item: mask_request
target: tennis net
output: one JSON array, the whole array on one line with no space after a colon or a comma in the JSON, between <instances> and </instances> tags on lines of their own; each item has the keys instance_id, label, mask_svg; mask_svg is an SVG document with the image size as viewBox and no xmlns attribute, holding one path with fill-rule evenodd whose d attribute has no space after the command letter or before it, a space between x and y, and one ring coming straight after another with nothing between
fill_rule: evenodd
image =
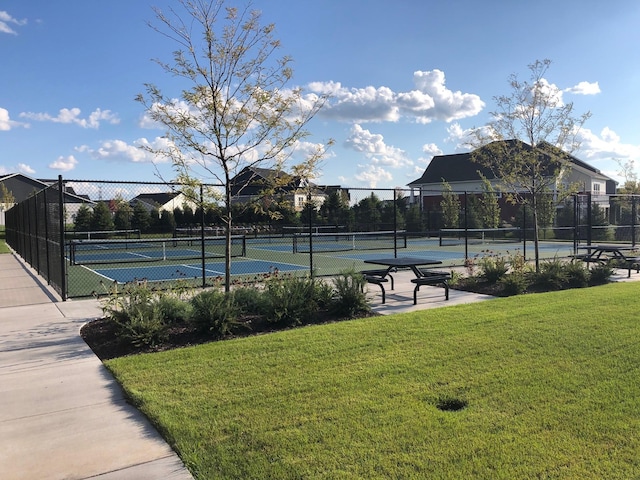
<instances>
[{"instance_id":1,"label":"tennis net","mask_svg":"<svg viewBox=\"0 0 640 480\"><path fill-rule=\"evenodd\" d=\"M441 229L439 235L439 246L449 246L465 244L465 240L469 244L515 243L522 242L522 236L521 229L516 227L509 228L461 229L452 228L448 229Z\"/></svg>"},{"instance_id":2,"label":"tennis net","mask_svg":"<svg viewBox=\"0 0 640 480\"><path fill-rule=\"evenodd\" d=\"M65 231L65 239L70 240L81 240L114 239L141 239L141 233L139 229L129 229L127 230L114 230L92 231Z\"/></svg>"},{"instance_id":3,"label":"tennis net","mask_svg":"<svg viewBox=\"0 0 640 480\"><path fill-rule=\"evenodd\" d=\"M187 237L185 238L160 238L117 240L73 240L68 243L68 250L69 260L72 265L80 265L161 261L202 259L202 239L197 237ZM204 258L224 258L226 245L225 237L206 237L204 241ZM231 257L246 256L246 236L231 236Z\"/></svg>"},{"instance_id":4,"label":"tennis net","mask_svg":"<svg viewBox=\"0 0 640 480\"><path fill-rule=\"evenodd\" d=\"M359 250L384 250L407 247L406 231L381 231L379 232L324 233L306 234L295 234L293 237L293 253L326 252L333 252Z\"/></svg>"}]
</instances>

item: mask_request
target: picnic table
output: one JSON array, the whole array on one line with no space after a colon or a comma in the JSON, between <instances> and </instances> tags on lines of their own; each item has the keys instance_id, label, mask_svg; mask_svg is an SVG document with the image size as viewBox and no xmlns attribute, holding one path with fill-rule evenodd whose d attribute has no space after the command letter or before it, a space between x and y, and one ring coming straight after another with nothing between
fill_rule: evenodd
<instances>
[{"instance_id":1,"label":"picnic table","mask_svg":"<svg viewBox=\"0 0 640 480\"><path fill-rule=\"evenodd\" d=\"M577 247L582 250L586 250L585 254L576 255L575 258L582 260L588 264L593 263L608 264L612 263L628 269L628 276L630 277L632 268L635 268L637 272L640 272L640 257L636 254L638 247L630 245L603 244L605 245L589 245Z\"/></svg>"},{"instance_id":2,"label":"picnic table","mask_svg":"<svg viewBox=\"0 0 640 480\"><path fill-rule=\"evenodd\" d=\"M365 277L365 280L369 283L378 285L381 289L382 293L382 303L385 303L385 290L383 284L390 280L392 291L394 287L394 281L390 273L402 269L411 269L416 277L410 281L415 284L413 296L414 304L417 304L417 293L422 285L443 285L445 289L445 299L449 300L449 289L448 282L451 274L444 272L431 271L420 267L443 264L438 260L415 257L386 257L366 260L363 263L378 265L385 267L385 268L374 270L365 270L361 272Z\"/></svg>"}]
</instances>

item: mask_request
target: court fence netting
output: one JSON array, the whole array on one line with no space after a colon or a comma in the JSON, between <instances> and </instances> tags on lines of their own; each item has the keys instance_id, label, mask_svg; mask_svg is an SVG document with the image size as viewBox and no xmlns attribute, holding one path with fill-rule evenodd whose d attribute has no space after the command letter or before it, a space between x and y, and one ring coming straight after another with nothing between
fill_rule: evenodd
<instances>
[{"instance_id":1,"label":"court fence netting","mask_svg":"<svg viewBox=\"0 0 640 480\"><path fill-rule=\"evenodd\" d=\"M240 198L232 205L231 274L236 284L261 280L276 273L286 275L332 276L347 270L364 270L370 268L364 261L382 257L416 256L442 261L442 268L465 265L470 260L486 255L509 255L518 251L528 260L534 259L532 215L529 205L510 205L500 193L488 199L486 192L454 192L446 199L441 191L333 187L318 187L301 195L293 190L277 212L252 207L253 198ZM182 185L173 183L58 179L41 181L48 186L19 202L6 212L6 239L10 247L21 256L64 298L107 294L115 286L131 282L151 283L155 288L170 288L178 284L201 288L219 284L225 273L226 236L220 207L206 199L206 189L222 189L223 185L205 185L194 198ZM582 245L594 243L622 243L636 245L639 232L638 195L594 195L587 193L573 195L560 202L551 197L538 200L540 205L555 205L539 212L540 259L571 256Z\"/></svg>"}]
</instances>

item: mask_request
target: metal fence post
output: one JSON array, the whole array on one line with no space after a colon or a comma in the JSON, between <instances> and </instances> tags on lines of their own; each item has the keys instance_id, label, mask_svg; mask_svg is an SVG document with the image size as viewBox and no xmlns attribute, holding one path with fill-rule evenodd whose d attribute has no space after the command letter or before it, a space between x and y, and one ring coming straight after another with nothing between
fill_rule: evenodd
<instances>
[{"instance_id":1,"label":"metal fence post","mask_svg":"<svg viewBox=\"0 0 640 480\"><path fill-rule=\"evenodd\" d=\"M58 201L59 213L59 225L60 229L58 242L60 242L60 258L61 278L60 293L63 301L67 301L67 277L65 253L65 226L64 193L62 175L59 175L58 180L58 187L59 197Z\"/></svg>"},{"instance_id":2,"label":"metal fence post","mask_svg":"<svg viewBox=\"0 0 640 480\"><path fill-rule=\"evenodd\" d=\"M205 245L205 223L204 200L204 195L203 184L200 184L200 226L201 248L202 288L206 288L206 276Z\"/></svg>"}]
</instances>

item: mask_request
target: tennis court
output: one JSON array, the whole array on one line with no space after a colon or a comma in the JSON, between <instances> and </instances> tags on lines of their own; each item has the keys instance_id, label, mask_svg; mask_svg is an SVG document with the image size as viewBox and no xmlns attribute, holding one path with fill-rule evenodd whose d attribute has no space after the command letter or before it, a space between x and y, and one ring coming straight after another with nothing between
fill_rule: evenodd
<instances>
[{"instance_id":1,"label":"tennis court","mask_svg":"<svg viewBox=\"0 0 640 480\"><path fill-rule=\"evenodd\" d=\"M166 281L171 281L194 278L202 278L202 264L178 264L176 265L157 265L153 266L143 265L107 268L95 268L94 271L108 281L122 283L144 280L153 282ZM231 266L231 275L260 275L265 273L282 272L289 272L303 270L308 270L308 267L280 262L270 262L259 260L235 260ZM224 276L224 262L205 263L205 277L219 277Z\"/></svg>"},{"instance_id":2,"label":"tennis court","mask_svg":"<svg viewBox=\"0 0 640 480\"><path fill-rule=\"evenodd\" d=\"M303 275L310 273L312 263L314 275L331 276L350 269L361 270L366 268L364 260L395 255L426 258L441 261L443 267L465 264L465 257L476 258L486 255L510 255L523 250L523 243L491 241L442 245L439 237L411 237L400 233L395 236L385 232L343 234L315 234L311 239L297 235L248 238L233 236L231 274L238 282L250 281L258 276L275 272ZM186 280L198 287L224 275L224 238L207 237L204 246L205 267L203 272L201 256L203 251L202 238L188 238L92 240L72 240L67 247L69 262L69 296L86 296L104 290L104 283L116 282L120 284L142 280L159 283ZM571 254L571 244L551 241L540 243L541 259ZM534 243L527 243L527 255L531 256Z\"/></svg>"}]
</instances>

